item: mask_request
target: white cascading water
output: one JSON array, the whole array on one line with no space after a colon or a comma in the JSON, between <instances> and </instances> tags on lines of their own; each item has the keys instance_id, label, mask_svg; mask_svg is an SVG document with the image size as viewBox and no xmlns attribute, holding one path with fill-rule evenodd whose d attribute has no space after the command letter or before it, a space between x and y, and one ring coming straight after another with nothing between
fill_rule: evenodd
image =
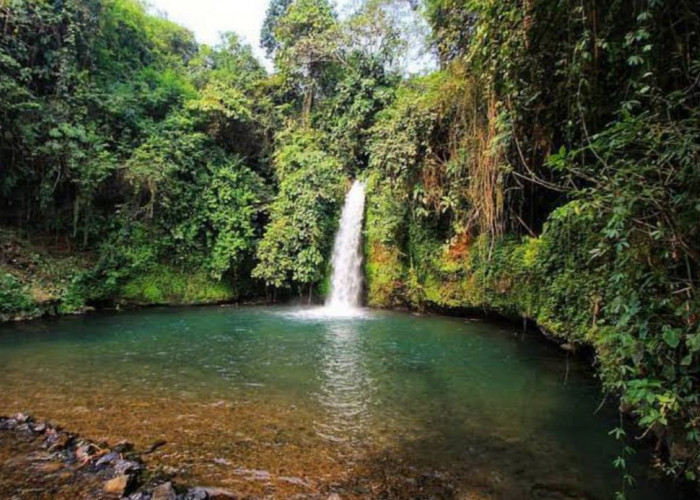
<instances>
[{"instance_id":1,"label":"white cascading water","mask_svg":"<svg viewBox=\"0 0 700 500\"><path fill-rule=\"evenodd\" d=\"M365 199L365 186L360 182L356 180L347 195L341 216L340 225L335 239L332 257L332 273L330 294L326 302L326 310L341 314L347 313L360 306L362 294L362 260L361 237Z\"/></svg>"}]
</instances>

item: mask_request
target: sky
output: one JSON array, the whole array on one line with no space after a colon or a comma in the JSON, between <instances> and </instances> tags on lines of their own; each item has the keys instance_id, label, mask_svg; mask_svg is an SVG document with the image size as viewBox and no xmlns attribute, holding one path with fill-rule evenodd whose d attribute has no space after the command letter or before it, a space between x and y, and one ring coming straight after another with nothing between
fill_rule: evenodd
<instances>
[{"instance_id":1,"label":"sky","mask_svg":"<svg viewBox=\"0 0 700 500\"><path fill-rule=\"evenodd\" d=\"M267 8L270 0L148 0L155 12L165 12L168 19L186 27L192 31L199 42L214 46L218 41L220 32L233 31L244 38L252 47L255 54L268 70L272 70L273 63L265 57L264 50L260 48L259 40L260 32ZM431 58L424 59L421 55L410 54L411 61L406 68L412 72L418 71L424 68L432 68L436 65ZM346 11L348 7L354 4L357 0L336 0L337 9L341 14Z\"/></svg>"},{"instance_id":2,"label":"sky","mask_svg":"<svg viewBox=\"0 0 700 500\"><path fill-rule=\"evenodd\" d=\"M271 63L264 58L264 52L259 46L259 37L261 28L269 2L269 0L150 0L149 2L156 11L166 11L168 19L186 27L192 31L199 42L213 45L217 43L219 32L234 31L244 38L252 47L256 55L270 69Z\"/></svg>"}]
</instances>

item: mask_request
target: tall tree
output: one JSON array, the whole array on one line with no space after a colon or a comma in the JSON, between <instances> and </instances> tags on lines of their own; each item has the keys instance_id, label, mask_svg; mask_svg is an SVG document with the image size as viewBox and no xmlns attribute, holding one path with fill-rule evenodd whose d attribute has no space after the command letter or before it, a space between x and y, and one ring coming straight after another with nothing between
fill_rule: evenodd
<instances>
[{"instance_id":1,"label":"tall tree","mask_svg":"<svg viewBox=\"0 0 700 500\"><path fill-rule=\"evenodd\" d=\"M275 65L285 81L302 100L301 113L303 121L308 122L315 98L334 85L334 71L338 62L338 52L340 48L340 26L333 8L328 0L297 0L291 4L283 17L279 20L275 32L277 42L279 46L275 56Z\"/></svg>"},{"instance_id":2,"label":"tall tree","mask_svg":"<svg viewBox=\"0 0 700 500\"><path fill-rule=\"evenodd\" d=\"M263 23L260 36L260 46L265 49L267 56L271 58L274 57L276 51L279 47L276 35L276 31L279 21L285 14L288 8L294 0L271 0L267 10Z\"/></svg>"}]
</instances>

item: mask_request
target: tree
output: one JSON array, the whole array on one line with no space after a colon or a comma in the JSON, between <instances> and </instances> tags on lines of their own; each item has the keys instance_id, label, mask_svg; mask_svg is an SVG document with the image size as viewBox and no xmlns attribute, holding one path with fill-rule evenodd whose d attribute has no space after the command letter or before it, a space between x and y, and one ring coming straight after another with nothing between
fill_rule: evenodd
<instances>
[{"instance_id":1,"label":"tree","mask_svg":"<svg viewBox=\"0 0 700 500\"><path fill-rule=\"evenodd\" d=\"M308 122L314 100L326 89L331 88L335 82L333 77L338 61L338 51L340 47L340 38L339 25L335 14L328 0L297 0L290 5L285 14L278 22L275 32L276 39L279 46L275 56L275 65L285 80L303 100L301 111L302 120Z\"/></svg>"},{"instance_id":2,"label":"tree","mask_svg":"<svg viewBox=\"0 0 700 500\"><path fill-rule=\"evenodd\" d=\"M279 48L279 44L276 35L276 31L279 21L285 14L287 10L294 0L271 0L267 10L265 18L261 29L260 42L261 47L265 49L268 57L272 59Z\"/></svg>"},{"instance_id":3,"label":"tree","mask_svg":"<svg viewBox=\"0 0 700 500\"><path fill-rule=\"evenodd\" d=\"M324 151L319 132L301 129L285 131L279 139L280 143L274 159L280 190L270 208L270 220L257 252L259 263L253 271L253 276L262 279L269 285L279 288L291 288L296 285L311 287L323 277L342 195L342 165L338 160Z\"/></svg>"}]
</instances>

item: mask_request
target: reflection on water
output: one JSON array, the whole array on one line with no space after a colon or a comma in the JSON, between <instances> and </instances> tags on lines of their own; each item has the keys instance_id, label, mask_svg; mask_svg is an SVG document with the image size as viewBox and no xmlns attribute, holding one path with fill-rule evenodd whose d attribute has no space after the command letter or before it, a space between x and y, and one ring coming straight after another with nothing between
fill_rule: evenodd
<instances>
[{"instance_id":1,"label":"reflection on water","mask_svg":"<svg viewBox=\"0 0 700 500\"><path fill-rule=\"evenodd\" d=\"M568 369L562 352L532 336L514 336L513 329L492 323L367 311L360 317L339 319L320 316L312 309L225 308L157 309L0 326L0 414L25 411L56 422L97 441L131 440L143 449L159 439L169 443L147 457L153 464L172 468L180 480L229 488L245 496L329 496L374 498L453 497L498 498L546 497L610 498L619 485L619 474L610 466L620 447L608 434L618 418L613 407L605 407L596 414L601 392L586 366L572 360ZM645 454L639 453L631 464L641 485L631 498L657 498L668 491L645 480ZM265 471L246 475L240 471Z\"/></svg>"},{"instance_id":2,"label":"reflection on water","mask_svg":"<svg viewBox=\"0 0 700 500\"><path fill-rule=\"evenodd\" d=\"M332 441L341 441L360 437L368 419L372 387L371 379L362 355L360 332L355 321L330 322L324 326L325 330L321 346L319 403L327 409L327 419L316 422L317 433L321 436Z\"/></svg>"}]
</instances>

